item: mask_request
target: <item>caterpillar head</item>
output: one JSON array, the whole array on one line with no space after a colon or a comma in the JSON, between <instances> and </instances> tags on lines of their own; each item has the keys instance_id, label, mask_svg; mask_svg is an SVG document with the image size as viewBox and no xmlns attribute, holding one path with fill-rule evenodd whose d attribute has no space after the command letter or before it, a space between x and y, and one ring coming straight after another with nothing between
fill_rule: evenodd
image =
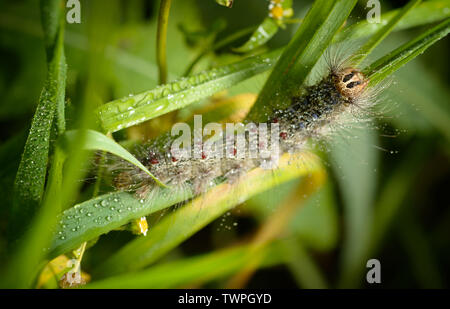
<instances>
[{"instance_id":1,"label":"caterpillar head","mask_svg":"<svg viewBox=\"0 0 450 309\"><path fill-rule=\"evenodd\" d=\"M351 101L361 96L368 84L369 80L365 78L362 72L357 69L350 67L348 67L333 73L333 80L339 92L346 98Z\"/></svg>"}]
</instances>

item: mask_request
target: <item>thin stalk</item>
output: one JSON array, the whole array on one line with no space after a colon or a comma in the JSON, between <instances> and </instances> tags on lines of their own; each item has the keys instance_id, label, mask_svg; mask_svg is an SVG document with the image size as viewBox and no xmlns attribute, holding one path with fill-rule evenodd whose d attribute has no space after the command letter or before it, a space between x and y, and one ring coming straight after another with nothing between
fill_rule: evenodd
<instances>
[{"instance_id":1,"label":"thin stalk","mask_svg":"<svg viewBox=\"0 0 450 309\"><path fill-rule=\"evenodd\" d=\"M157 34L157 62L159 70L159 83L164 85L167 81L167 62L166 55L167 31L168 21L171 3L171 0L161 0L160 8L159 12Z\"/></svg>"},{"instance_id":2,"label":"thin stalk","mask_svg":"<svg viewBox=\"0 0 450 309\"><path fill-rule=\"evenodd\" d=\"M257 26L251 26L253 27L246 28L239 31L228 36L216 43L205 48L190 64L183 75L183 76L187 76L190 75L193 69L198 62L206 55L211 52L213 52L241 38L251 34L252 33L257 29Z\"/></svg>"}]
</instances>

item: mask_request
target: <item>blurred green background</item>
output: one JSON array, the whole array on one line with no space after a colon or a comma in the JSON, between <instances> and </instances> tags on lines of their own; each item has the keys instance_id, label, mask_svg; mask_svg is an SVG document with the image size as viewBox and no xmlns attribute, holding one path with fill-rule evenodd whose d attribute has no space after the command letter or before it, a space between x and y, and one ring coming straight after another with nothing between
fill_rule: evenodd
<instances>
[{"instance_id":1,"label":"blurred green background","mask_svg":"<svg viewBox=\"0 0 450 309\"><path fill-rule=\"evenodd\" d=\"M417 288L450 287L450 200L446 192L450 186L450 146L449 65L450 41L446 37L396 73L392 78L390 87L380 97L379 107L383 115L369 128L348 128L349 133L333 136L321 150L329 176L325 185L299 206L295 217L288 223L288 229L273 242L269 251L273 258L261 263L246 278L244 266L225 276L197 282L193 279L180 285L191 287L217 287L314 288L318 287ZM155 54L156 30L159 1L145 0L81 0L82 24L66 24L65 45L68 65L67 86L67 116L69 128L74 125L76 107L88 98L97 104L154 88L158 83L158 71ZM0 158L0 193L3 200L0 210L0 244L1 260L7 258L6 239L7 213L11 204L11 191L30 123L46 74L46 60L40 21L38 0L1 0L0 5ZM219 6L212 0L174 0L170 12L167 56L170 81L182 75L190 63L205 47L241 29L259 24L267 15L267 0L236 0L231 9ZM158 262L175 262L185 257L207 254L244 242L256 235L275 214L280 204L298 188L301 180L297 180L270 190L244 203L200 231ZM83 260L83 270L89 274L106 258L134 237L129 233L114 231L100 238L97 244L88 250ZM196 67L196 71L239 60L242 56L225 47L205 56ZM374 53L379 57L421 32L421 27L391 34ZM262 74L229 89L225 96L259 92L268 74ZM382 268L382 285L365 283L366 262L370 258L380 259ZM292 24L281 30L264 48L271 49L287 44L298 25ZM312 2L294 0L295 17L302 18ZM352 22L364 19L366 1L361 1L351 15ZM404 5L407 1L382 1L382 13ZM115 138L124 140L130 132L119 132ZM246 38L232 44L238 47Z\"/></svg>"}]
</instances>

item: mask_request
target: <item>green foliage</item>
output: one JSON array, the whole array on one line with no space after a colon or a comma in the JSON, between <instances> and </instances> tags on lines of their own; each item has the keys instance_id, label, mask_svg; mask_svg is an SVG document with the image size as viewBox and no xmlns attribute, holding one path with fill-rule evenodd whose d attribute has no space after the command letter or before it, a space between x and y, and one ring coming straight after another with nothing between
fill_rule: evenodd
<instances>
[{"instance_id":1,"label":"green foliage","mask_svg":"<svg viewBox=\"0 0 450 309\"><path fill-rule=\"evenodd\" d=\"M303 85L307 77L324 51L331 42L334 35L342 25L355 5L357 0L343 1L323 1L319 0L314 2L311 8L275 66L264 87L259 95L258 99L248 117L253 120L264 120L276 106L284 106L290 101L287 99L298 91L299 86Z\"/></svg>"},{"instance_id":2,"label":"green foliage","mask_svg":"<svg viewBox=\"0 0 450 309\"><path fill-rule=\"evenodd\" d=\"M31 46L39 37L47 58L46 76L25 144L23 135L13 134L0 146L1 182L2 194L14 187L13 205L2 210L12 233L1 235L0 248L10 242L2 272L2 287L33 288L41 268L48 260L71 251L86 242L94 242L100 236L121 228L136 219L146 216L151 225L148 234L117 243L110 235L102 236L100 242L86 252L86 268L94 278L87 288L169 288L213 282L217 286L226 286L224 281L249 270L285 264L300 287L360 287L367 259L378 252L399 215L407 213L406 220L396 228L414 266L418 284L424 286L443 286L424 231L417 224L417 213L402 209L414 187L417 170L429 160L432 147L448 155L448 146L441 146L450 140L448 89L441 75L411 61L428 49L444 59L448 54L429 47L446 37L450 29L450 0L411 1L402 8L384 12L381 24L371 24L364 20L353 23L357 0L316 0L308 7L301 3L286 1L288 7L308 9L305 16L295 15L300 25L281 23L268 16L265 2L259 25L240 28L228 22L229 28L206 31L208 38L189 41L190 29L208 29L208 19L204 10L232 14L235 22L247 14L244 1L215 1L231 9L220 8L212 1L203 8L194 1L175 1L159 14L163 31L157 31L158 9L146 20L142 14L143 2L137 1L130 14L117 18L121 1L111 1L107 11L97 0L87 4L86 24L65 26L64 2L58 0L42 0L40 6L43 33L35 30L39 21L31 9L6 5L0 24L3 48L11 45L18 33L23 40L19 46ZM386 111L388 124L398 131L406 127L408 131L400 141L408 155L398 164L385 165L386 157L373 149L380 139L374 131L352 127L331 138L322 157L332 165L327 169L312 152L296 158L284 157L280 169L273 171L253 170L235 184L219 183L202 197L194 197L190 190L163 186L132 153L132 135L163 136L162 122L175 122L205 106L205 118L220 119L233 118L251 105L246 98L226 98L226 91L243 95L253 90L246 88L260 78L265 83L254 86L262 89L246 120L266 120L275 108L283 107L318 71L324 52L336 43L352 45L356 43L356 64L377 57L363 69L373 85L384 81L394 74L403 92L391 88L386 94L398 102L402 117L396 111ZM128 192L112 192L102 180L102 170L95 171L96 187L88 182L82 186L88 153L95 151L109 152L138 167L160 184L148 198L141 199ZM304 178L326 176L325 184L311 182L318 191L294 202L292 215L282 225L284 229L262 243L258 242L258 232L249 242L233 232L224 236L206 228L217 226L217 222L236 208L254 221L259 232L277 230L270 219L286 210L284 197L294 196L305 187ZM209 233L216 243L203 255L191 256L179 248L198 232ZM338 271L327 271L315 257L316 251L333 259L339 251ZM1 107L0 115L15 115L12 107ZM1 72L1 89L6 89L6 73ZM13 80L28 87L25 77ZM225 237L228 245L240 244L230 249L221 243ZM171 80L157 87L158 72L162 81ZM150 120L151 131L140 125ZM24 49L21 61L30 56ZM198 66L205 70L191 74ZM379 119L373 119L373 126L378 126ZM289 43L277 39L284 35ZM17 154L24 143L22 157ZM427 271L419 270L419 261ZM25 91L15 96L21 100ZM444 216L441 225L448 226ZM428 27L403 31L418 26Z\"/></svg>"},{"instance_id":3,"label":"green foliage","mask_svg":"<svg viewBox=\"0 0 450 309\"><path fill-rule=\"evenodd\" d=\"M48 69L47 76L31 126L14 185L14 205L10 225L15 235L22 232L16 228L22 223L27 224L35 213L43 196L47 170L52 125L55 117L59 133L64 132L64 109L66 74L66 63L63 43L64 33L59 5L61 1L42 1L42 18L44 22L45 37L47 45Z\"/></svg>"}]
</instances>

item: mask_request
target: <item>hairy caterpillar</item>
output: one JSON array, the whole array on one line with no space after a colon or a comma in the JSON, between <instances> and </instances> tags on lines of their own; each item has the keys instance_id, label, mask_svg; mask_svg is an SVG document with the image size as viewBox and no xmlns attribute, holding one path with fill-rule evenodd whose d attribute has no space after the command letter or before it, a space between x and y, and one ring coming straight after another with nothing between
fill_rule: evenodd
<instances>
[{"instance_id":1,"label":"hairy caterpillar","mask_svg":"<svg viewBox=\"0 0 450 309\"><path fill-rule=\"evenodd\" d=\"M359 69L352 66L348 59L339 62L334 59L328 59L328 71L323 78L313 85L304 88L298 96L292 97L288 108L275 110L269 122L278 125L279 148L277 150L276 159L285 152L298 153L305 149L305 145L308 139L320 137L326 135L338 118L350 114L354 114L355 110L365 111L373 103L374 89L368 85L369 81ZM224 157L211 157L202 151L204 144L200 145L200 152L198 156L193 158L183 158L178 156L171 151L171 144L174 140L169 138L161 145L152 144L143 147L138 151L137 156L146 167L160 180L170 186L190 186L195 194L200 194L205 191L218 179L233 182L246 172L256 167L270 164L270 159L264 158L254 158L245 153L244 157L237 155L235 140L222 136L226 153ZM114 175L113 184L116 189L134 191L139 198L145 198L157 184L146 174L133 166L123 162L117 162L108 166L110 170ZM259 143L257 147L266 147ZM245 141L248 142L248 134Z\"/></svg>"}]
</instances>

